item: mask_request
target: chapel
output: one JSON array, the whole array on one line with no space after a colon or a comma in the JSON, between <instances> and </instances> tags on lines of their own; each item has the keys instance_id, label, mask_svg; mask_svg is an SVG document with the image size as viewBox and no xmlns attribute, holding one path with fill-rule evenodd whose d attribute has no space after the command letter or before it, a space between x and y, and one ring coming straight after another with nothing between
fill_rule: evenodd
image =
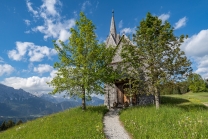
<instances>
[{"instance_id":1,"label":"chapel","mask_svg":"<svg viewBox=\"0 0 208 139\"><path fill-rule=\"evenodd\" d=\"M105 85L105 92L104 101L104 105L112 107L116 104L118 106L124 106L125 103L127 103L131 105L136 105L153 104L154 102L154 96L150 95L135 95L135 94L130 97L129 96L127 92L126 93L124 87L126 87L126 85L124 85L128 82L127 80L123 81L116 80L113 86ZM127 36L123 33L122 35L118 34L117 34L115 22L114 17L114 11L112 11L112 16L110 26L110 31L108 36L106 40L106 46L113 46L118 47L116 54L113 59L111 63L111 67L112 66L115 68L117 68L118 62L119 64L122 60L120 53L122 48L123 42L122 40L124 39L133 45L133 41L132 43Z\"/></svg>"}]
</instances>

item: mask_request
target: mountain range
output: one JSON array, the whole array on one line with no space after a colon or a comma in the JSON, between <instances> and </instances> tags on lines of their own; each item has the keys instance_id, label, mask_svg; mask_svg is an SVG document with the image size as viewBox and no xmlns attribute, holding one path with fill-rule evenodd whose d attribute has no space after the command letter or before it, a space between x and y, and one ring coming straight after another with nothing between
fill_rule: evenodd
<instances>
[{"instance_id":1,"label":"mountain range","mask_svg":"<svg viewBox=\"0 0 208 139\"><path fill-rule=\"evenodd\" d=\"M15 89L11 87L0 84L0 121L2 121L2 119L13 118L24 118L26 117L30 119L31 118L38 117L50 114L68 109L72 107L80 106L81 104L81 99L77 98L65 98L53 96L49 94L43 94L38 96L31 94L27 92L22 89ZM104 104L104 100L100 99L96 97L92 97L91 101L87 102L88 105L100 105Z\"/></svg>"}]
</instances>

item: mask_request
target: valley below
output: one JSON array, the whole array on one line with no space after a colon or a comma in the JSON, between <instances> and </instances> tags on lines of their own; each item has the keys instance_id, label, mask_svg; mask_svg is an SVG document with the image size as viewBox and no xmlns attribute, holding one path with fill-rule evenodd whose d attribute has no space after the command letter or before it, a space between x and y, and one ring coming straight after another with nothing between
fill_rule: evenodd
<instances>
[{"instance_id":1,"label":"valley below","mask_svg":"<svg viewBox=\"0 0 208 139\"><path fill-rule=\"evenodd\" d=\"M48 94L44 94L36 96L27 92L22 89L15 89L11 87L6 86L2 84L0 84L0 124L4 121L12 120L16 123L20 120L24 122L38 118L44 116L54 113L55 113L69 109L73 107L81 106L81 99L79 98L67 98L59 97ZM92 101L87 101L87 105L92 105L94 106L99 105L103 105L104 102L105 101L96 97L92 97Z\"/></svg>"}]
</instances>

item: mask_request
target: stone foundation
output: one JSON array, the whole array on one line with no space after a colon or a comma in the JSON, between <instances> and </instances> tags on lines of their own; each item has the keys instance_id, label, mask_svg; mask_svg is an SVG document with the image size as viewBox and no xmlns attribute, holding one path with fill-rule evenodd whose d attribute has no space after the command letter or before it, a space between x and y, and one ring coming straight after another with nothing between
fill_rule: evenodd
<instances>
[{"instance_id":1,"label":"stone foundation","mask_svg":"<svg viewBox=\"0 0 208 139\"><path fill-rule=\"evenodd\" d=\"M138 95L137 98L137 105L147 105L154 104L155 103L155 99L154 95Z\"/></svg>"}]
</instances>

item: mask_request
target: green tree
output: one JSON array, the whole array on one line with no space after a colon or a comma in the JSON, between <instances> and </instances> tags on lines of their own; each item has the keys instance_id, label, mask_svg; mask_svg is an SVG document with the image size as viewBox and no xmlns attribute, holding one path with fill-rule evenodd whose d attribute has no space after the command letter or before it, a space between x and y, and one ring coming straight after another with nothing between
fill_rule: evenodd
<instances>
[{"instance_id":1,"label":"green tree","mask_svg":"<svg viewBox=\"0 0 208 139\"><path fill-rule=\"evenodd\" d=\"M0 131L3 131L7 129L6 122L4 121L1 126L0 129Z\"/></svg>"},{"instance_id":2,"label":"green tree","mask_svg":"<svg viewBox=\"0 0 208 139\"><path fill-rule=\"evenodd\" d=\"M49 84L54 87L54 90L51 92L52 94L64 92L71 96L77 96L82 98L82 107L84 111L86 108L86 104L85 102L86 98L90 99L90 95L93 93L97 94L104 93L104 83L110 84L115 77L113 77L117 74L114 74L113 68L109 65L111 62L115 52L114 48L110 47L106 47L105 44L99 44L96 38L96 34L94 33L95 27L91 20L87 19L87 17L81 11L80 15L80 19L76 23L76 28L70 28L71 35L69 39L69 43L65 46L64 42L60 41L61 47L59 47L54 41L54 46L58 53L60 61L55 63L54 66L58 71L57 74Z\"/></svg>"},{"instance_id":3,"label":"green tree","mask_svg":"<svg viewBox=\"0 0 208 139\"><path fill-rule=\"evenodd\" d=\"M191 66L190 68L191 63L186 57L184 52L180 50L180 46L186 36L182 35L180 37L176 37L173 33L174 29L166 20L164 23L156 16L152 16L149 12L144 20L141 21L139 26L137 27L136 34L133 35L133 39L136 44L129 46L129 44L124 45L122 52L122 56L124 60L124 65L127 65L128 73L134 75L134 80L140 79L137 82L141 82L140 75L141 77L141 72L138 71L142 70L143 71L145 87L145 92L155 95L155 100L156 108L159 108L159 102L161 85L172 82L173 83L180 81L183 81L192 70ZM135 86L139 85L137 83Z\"/></svg>"},{"instance_id":4,"label":"green tree","mask_svg":"<svg viewBox=\"0 0 208 139\"><path fill-rule=\"evenodd\" d=\"M20 120L15 124L18 125L19 125L23 123L22 120Z\"/></svg>"},{"instance_id":5,"label":"green tree","mask_svg":"<svg viewBox=\"0 0 208 139\"><path fill-rule=\"evenodd\" d=\"M12 127L16 125L15 124L12 120L9 120L6 124L7 129Z\"/></svg>"},{"instance_id":6,"label":"green tree","mask_svg":"<svg viewBox=\"0 0 208 139\"><path fill-rule=\"evenodd\" d=\"M194 73L192 74L188 77L189 88L192 92L196 93L197 92L202 92L207 90L206 85L206 83L203 79L199 74Z\"/></svg>"},{"instance_id":7,"label":"green tree","mask_svg":"<svg viewBox=\"0 0 208 139\"><path fill-rule=\"evenodd\" d=\"M160 93L163 95L172 94L183 94L188 92L189 90L189 86L188 81L183 81L179 82L173 83L168 83L161 85Z\"/></svg>"}]
</instances>

